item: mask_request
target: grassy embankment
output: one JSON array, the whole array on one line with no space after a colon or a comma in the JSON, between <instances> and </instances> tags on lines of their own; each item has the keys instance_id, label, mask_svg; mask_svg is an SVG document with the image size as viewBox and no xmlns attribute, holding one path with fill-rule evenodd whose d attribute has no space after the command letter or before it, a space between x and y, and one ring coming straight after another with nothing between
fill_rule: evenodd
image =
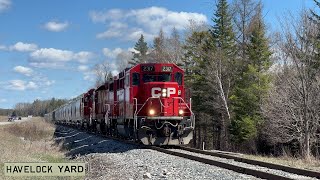
<instances>
[{"instance_id":1,"label":"grassy embankment","mask_svg":"<svg viewBox=\"0 0 320 180\"><path fill-rule=\"evenodd\" d=\"M54 144L53 136L55 129L54 125L44 121L42 118L36 117L29 121L15 124L5 125L0 126L0 179L18 179L4 176L3 172L3 168L4 162L47 162L51 163L58 162L69 162L71 161L64 157L64 153L60 145ZM54 177L28 177L30 178L21 177L20 179L47 179L45 180L54 179L80 179L82 178Z\"/></svg>"},{"instance_id":2,"label":"grassy embankment","mask_svg":"<svg viewBox=\"0 0 320 180\"><path fill-rule=\"evenodd\" d=\"M301 158L296 158L288 155L280 157L261 156L253 155L244 155L245 158L247 158L270 163L283 165L292 167L304 169L311 170L315 171L320 172L320 160L313 157L310 161L307 161Z\"/></svg>"},{"instance_id":3,"label":"grassy embankment","mask_svg":"<svg viewBox=\"0 0 320 180\"><path fill-rule=\"evenodd\" d=\"M8 117L6 116L0 116L0 122L4 122L8 121Z\"/></svg>"}]
</instances>

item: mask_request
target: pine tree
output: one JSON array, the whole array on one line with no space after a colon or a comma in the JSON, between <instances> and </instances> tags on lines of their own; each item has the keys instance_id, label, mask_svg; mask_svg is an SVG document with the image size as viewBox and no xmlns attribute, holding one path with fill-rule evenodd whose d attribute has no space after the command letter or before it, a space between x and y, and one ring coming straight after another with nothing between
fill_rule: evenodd
<instances>
[{"instance_id":1,"label":"pine tree","mask_svg":"<svg viewBox=\"0 0 320 180\"><path fill-rule=\"evenodd\" d=\"M231 119L231 114L229 106L230 102L229 96L231 91L232 91L236 75L236 51L235 36L233 30L232 20L231 16L229 12L229 8L227 0L219 0L216 6L216 11L213 16L212 20L214 24L210 29L211 39L208 43L207 48L207 53L208 55L207 60L205 63L205 79L209 88L214 90L210 92L211 96L207 98L211 99L212 115L214 117L216 126L215 129L219 129L219 132L214 136L219 136L217 141L218 145L215 147L223 149L227 149L229 144L228 142L229 136L228 127L230 123Z\"/></svg>"},{"instance_id":2,"label":"pine tree","mask_svg":"<svg viewBox=\"0 0 320 180\"><path fill-rule=\"evenodd\" d=\"M212 20L214 23L210 31L212 35L213 39L213 47L222 51L223 55L230 59L234 58L235 48L235 36L233 30L232 22L232 18L229 13L228 10L229 7L227 3L227 0L219 0L217 5L217 9Z\"/></svg>"},{"instance_id":3,"label":"pine tree","mask_svg":"<svg viewBox=\"0 0 320 180\"><path fill-rule=\"evenodd\" d=\"M134 49L138 52L134 52L132 61L128 62L130 63L128 64L135 65L139 63L143 63L146 62L146 57L148 49L147 43L144 41L144 37L142 33L138 41L139 42L136 42Z\"/></svg>"},{"instance_id":4,"label":"pine tree","mask_svg":"<svg viewBox=\"0 0 320 180\"><path fill-rule=\"evenodd\" d=\"M261 101L267 93L268 87L270 81L267 72L271 65L271 61L270 59L271 53L269 49L268 42L265 33L265 26L263 22L262 15L261 3L260 2L256 13L250 25L251 29L250 35L250 41L248 45L248 55L249 59L248 64L237 81L237 85L235 88L234 94L231 96L233 107L233 111L235 115L232 124L231 129L232 139L236 142L240 143L246 140L249 140L257 135L257 128L259 124L262 120L261 110L260 109L261 105Z\"/></svg>"}]
</instances>

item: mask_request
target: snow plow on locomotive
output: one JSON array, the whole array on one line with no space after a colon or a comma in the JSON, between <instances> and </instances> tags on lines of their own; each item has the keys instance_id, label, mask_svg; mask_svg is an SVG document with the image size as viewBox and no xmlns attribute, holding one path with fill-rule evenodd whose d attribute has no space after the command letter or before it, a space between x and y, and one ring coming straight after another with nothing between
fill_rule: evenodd
<instances>
[{"instance_id":1,"label":"snow plow on locomotive","mask_svg":"<svg viewBox=\"0 0 320 180\"><path fill-rule=\"evenodd\" d=\"M191 100L186 96L186 92L184 84L184 74L183 70L174 64L168 63L149 63L147 64L139 64L131 68L126 69L109 81L95 89L91 89L66 105L56 110L50 115L51 119L57 122L70 122L80 127L90 130L138 140L147 145L174 145L187 144L192 140L195 123L195 118L191 108ZM76 114L73 121L70 115ZM78 113L81 117L80 121L78 117ZM80 104L78 99L81 99ZM78 112L76 107L79 107ZM67 116L63 115L70 114ZM76 101L76 103L71 102Z\"/></svg>"}]
</instances>

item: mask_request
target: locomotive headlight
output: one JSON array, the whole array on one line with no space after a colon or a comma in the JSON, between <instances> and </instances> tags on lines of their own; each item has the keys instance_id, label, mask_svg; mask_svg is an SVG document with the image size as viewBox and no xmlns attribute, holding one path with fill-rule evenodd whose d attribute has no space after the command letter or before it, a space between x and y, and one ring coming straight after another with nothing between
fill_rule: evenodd
<instances>
[{"instance_id":1,"label":"locomotive headlight","mask_svg":"<svg viewBox=\"0 0 320 180\"><path fill-rule=\"evenodd\" d=\"M150 108L149 113L152 117L155 113L156 112L152 109L151 110Z\"/></svg>"},{"instance_id":2,"label":"locomotive headlight","mask_svg":"<svg viewBox=\"0 0 320 180\"><path fill-rule=\"evenodd\" d=\"M184 112L181 108L179 111L179 115L183 115Z\"/></svg>"}]
</instances>

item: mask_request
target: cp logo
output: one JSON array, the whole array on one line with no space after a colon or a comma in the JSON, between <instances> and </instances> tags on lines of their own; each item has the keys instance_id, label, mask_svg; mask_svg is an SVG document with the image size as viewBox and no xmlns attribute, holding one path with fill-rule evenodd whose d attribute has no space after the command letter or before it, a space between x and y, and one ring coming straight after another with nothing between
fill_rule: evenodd
<instances>
[{"instance_id":1,"label":"cp logo","mask_svg":"<svg viewBox=\"0 0 320 180\"><path fill-rule=\"evenodd\" d=\"M154 87L151 89L151 93L152 97L160 97L162 93L165 93L166 95L166 97L170 97L170 95L176 94L176 89L174 88L170 88L162 89L159 87ZM164 90L166 91L161 91Z\"/></svg>"}]
</instances>

